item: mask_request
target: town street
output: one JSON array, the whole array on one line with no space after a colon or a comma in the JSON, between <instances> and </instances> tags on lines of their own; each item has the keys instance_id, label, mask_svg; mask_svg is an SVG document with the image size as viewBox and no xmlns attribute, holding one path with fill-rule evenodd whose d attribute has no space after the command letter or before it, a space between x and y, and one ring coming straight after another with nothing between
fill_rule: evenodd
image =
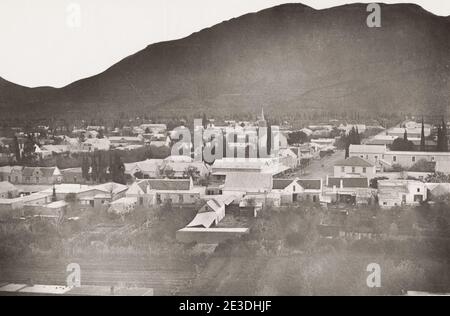
<instances>
[{"instance_id":1,"label":"town street","mask_svg":"<svg viewBox=\"0 0 450 316\"><path fill-rule=\"evenodd\" d=\"M345 158L345 151L341 150L338 150L332 154L321 159L313 159L310 164L304 171L299 171L294 175L300 178L311 179L315 178L316 179L320 178L325 179L327 175L332 175L334 171L333 168L335 163L340 160Z\"/></svg>"}]
</instances>

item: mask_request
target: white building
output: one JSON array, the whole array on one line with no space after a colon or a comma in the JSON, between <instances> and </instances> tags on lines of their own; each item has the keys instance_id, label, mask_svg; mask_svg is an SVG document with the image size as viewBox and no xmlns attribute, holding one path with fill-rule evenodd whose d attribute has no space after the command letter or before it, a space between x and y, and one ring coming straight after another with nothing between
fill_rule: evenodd
<instances>
[{"instance_id":1,"label":"white building","mask_svg":"<svg viewBox=\"0 0 450 316\"><path fill-rule=\"evenodd\" d=\"M369 178L369 180L376 177L376 165L362 158L358 157L350 157L350 158L339 161L334 165L334 177L351 177L360 176Z\"/></svg>"},{"instance_id":2,"label":"white building","mask_svg":"<svg viewBox=\"0 0 450 316\"><path fill-rule=\"evenodd\" d=\"M165 203L184 205L195 204L200 200L200 196L204 194L205 188L201 187L194 187L192 179L150 179L134 182L126 193L126 197L133 197L138 199L138 205L143 206L161 205Z\"/></svg>"},{"instance_id":3,"label":"white building","mask_svg":"<svg viewBox=\"0 0 450 316\"><path fill-rule=\"evenodd\" d=\"M389 151L386 146L370 145L350 145L350 157L360 157L373 163L382 162L391 166L395 164L399 164L403 167L408 168L412 166L417 162L421 160L424 160L428 162L436 162L437 165L440 165L443 170L445 170L445 165L450 159L450 152L432 152L410 151Z\"/></svg>"},{"instance_id":4,"label":"white building","mask_svg":"<svg viewBox=\"0 0 450 316\"><path fill-rule=\"evenodd\" d=\"M374 164L376 164L380 159L384 159L384 155L387 151L387 147L384 145L350 145L349 152L349 156L352 157L359 157L368 161Z\"/></svg>"},{"instance_id":5,"label":"white building","mask_svg":"<svg viewBox=\"0 0 450 316\"><path fill-rule=\"evenodd\" d=\"M418 205L423 202L427 200L427 189L426 184L419 181L411 180L379 180L378 183L378 197L379 205L384 208L389 208L398 206L411 205Z\"/></svg>"},{"instance_id":6,"label":"white building","mask_svg":"<svg viewBox=\"0 0 450 316\"><path fill-rule=\"evenodd\" d=\"M297 179L273 179L273 186L272 193L280 195L281 204L289 204L294 203L300 201L305 201L320 202L322 199L322 179Z\"/></svg>"}]
</instances>

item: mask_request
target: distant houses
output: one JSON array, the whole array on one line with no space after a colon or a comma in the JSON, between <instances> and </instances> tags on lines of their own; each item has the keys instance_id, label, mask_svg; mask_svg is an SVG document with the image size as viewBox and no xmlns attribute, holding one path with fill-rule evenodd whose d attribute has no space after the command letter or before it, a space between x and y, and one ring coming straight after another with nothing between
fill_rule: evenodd
<instances>
[{"instance_id":1,"label":"distant houses","mask_svg":"<svg viewBox=\"0 0 450 316\"><path fill-rule=\"evenodd\" d=\"M126 174L133 178L148 179L161 177L161 169L164 163L164 159L148 159L144 161L135 162L131 163L124 163L125 169L125 174Z\"/></svg>"},{"instance_id":2,"label":"distant houses","mask_svg":"<svg viewBox=\"0 0 450 316\"><path fill-rule=\"evenodd\" d=\"M15 184L49 184L62 183L63 179L63 176L60 170L56 167L33 167L11 166L7 166L5 167L0 167L0 181L8 181Z\"/></svg>"}]
</instances>

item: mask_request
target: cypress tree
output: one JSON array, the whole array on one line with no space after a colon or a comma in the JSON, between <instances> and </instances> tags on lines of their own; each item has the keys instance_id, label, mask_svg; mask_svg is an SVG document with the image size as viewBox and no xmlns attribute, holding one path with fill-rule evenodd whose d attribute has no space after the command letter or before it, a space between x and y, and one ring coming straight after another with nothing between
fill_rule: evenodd
<instances>
[{"instance_id":1,"label":"cypress tree","mask_svg":"<svg viewBox=\"0 0 450 316\"><path fill-rule=\"evenodd\" d=\"M443 119L442 122L441 136L442 140L441 149L443 152L447 152L448 150L448 145L447 128L446 123Z\"/></svg>"},{"instance_id":2,"label":"cypress tree","mask_svg":"<svg viewBox=\"0 0 450 316\"><path fill-rule=\"evenodd\" d=\"M424 120L422 117L422 123L421 134L420 151L425 151L426 147L425 142L425 135L424 124Z\"/></svg>"},{"instance_id":3,"label":"cypress tree","mask_svg":"<svg viewBox=\"0 0 450 316\"><path fill-rule=\"evenodd\" d=\"M436 150L437 152L441 152L442 150L442 137L441 126L438 126L437 133L437 145Z\"/></svg>"},{"instance_id":4,"label":"cypress tree","mask_svg":"<svg viewBox=\"0 0 450 316\"><path fill-rule=\"evenodd\" d=\"M16 135L14 135L12 146L12 150L15 156L16 162L19 163L21 162L21 156L19 144L18 139Z\"/></svg>"}]
</instances>

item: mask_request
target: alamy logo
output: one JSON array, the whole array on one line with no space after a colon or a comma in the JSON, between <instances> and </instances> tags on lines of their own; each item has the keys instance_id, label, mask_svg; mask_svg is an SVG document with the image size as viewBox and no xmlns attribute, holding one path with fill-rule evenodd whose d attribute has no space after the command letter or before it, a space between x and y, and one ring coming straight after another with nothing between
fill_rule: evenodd
<instances>
[{"instance_id":1,"label":"alamy logo","mask_svg":"<svg viewBox=\"0 0 450 316\"><path fill-rule=\"evenodd\" d=\"M366 283L369 288L380 288L381 286L381 268L379 264L375 263L370 263L367 267L366 271L370 273L366 280Z\"/></svg>"},{"instance_id":2,"label":"alamy logo","mask_svg":"<svg viewBox=\"0 0 450 316\"><path fill-rule=\"evenodd\" d=\"M73 29L82 27L81 26L81 8L80 4L76 3L73 2L68 5L66 9L67 16L66 21L67 26Z\"/></svg>"},{"instance_id":3,"label":"alamy logo","mask_svg":"<svg viewBox=\"0 0 450 316\"><path fill-rule=\"evenodd\" d=\"M177 141L172 147L171 154L190 156L193 148L195 161L204 161L208 163L212 163L217 159L221 159L225 157L232 158L268 158L272 156L277 156L279 149L287 147L287 139L280 131L278 126L265 127L258 127L254 126L248 127L228 127L224 130L212 127L203 127L201 119L194 119L193 138L190 130L185 127L178 127L173 130L173 139Z\"/></svg>"},{"instance_id":4,"label":"alamy logo","mask_svg":"<svg viewBox=\"0 0 450 316\"><path fill-rule=\"evenodd\" d=\"M81 269L79 264L75 263L71 263L67 266L66 271L70 273L69 274L66 279L67 288L68 287L81 287Z\"/></svg>"},{"instance_id":5,"label":"alamy logo","mask_svg":"<svg viewBox=\"0 0 450 316\"><path fill-rule=\"evenodd\" d=\"M371 12L367 18L366 22L368 27L372 28L377 27L381 27L381 8L379 4L377 3L372 3L367 6L367 12Z\"/></svg>"}]
</instances>

